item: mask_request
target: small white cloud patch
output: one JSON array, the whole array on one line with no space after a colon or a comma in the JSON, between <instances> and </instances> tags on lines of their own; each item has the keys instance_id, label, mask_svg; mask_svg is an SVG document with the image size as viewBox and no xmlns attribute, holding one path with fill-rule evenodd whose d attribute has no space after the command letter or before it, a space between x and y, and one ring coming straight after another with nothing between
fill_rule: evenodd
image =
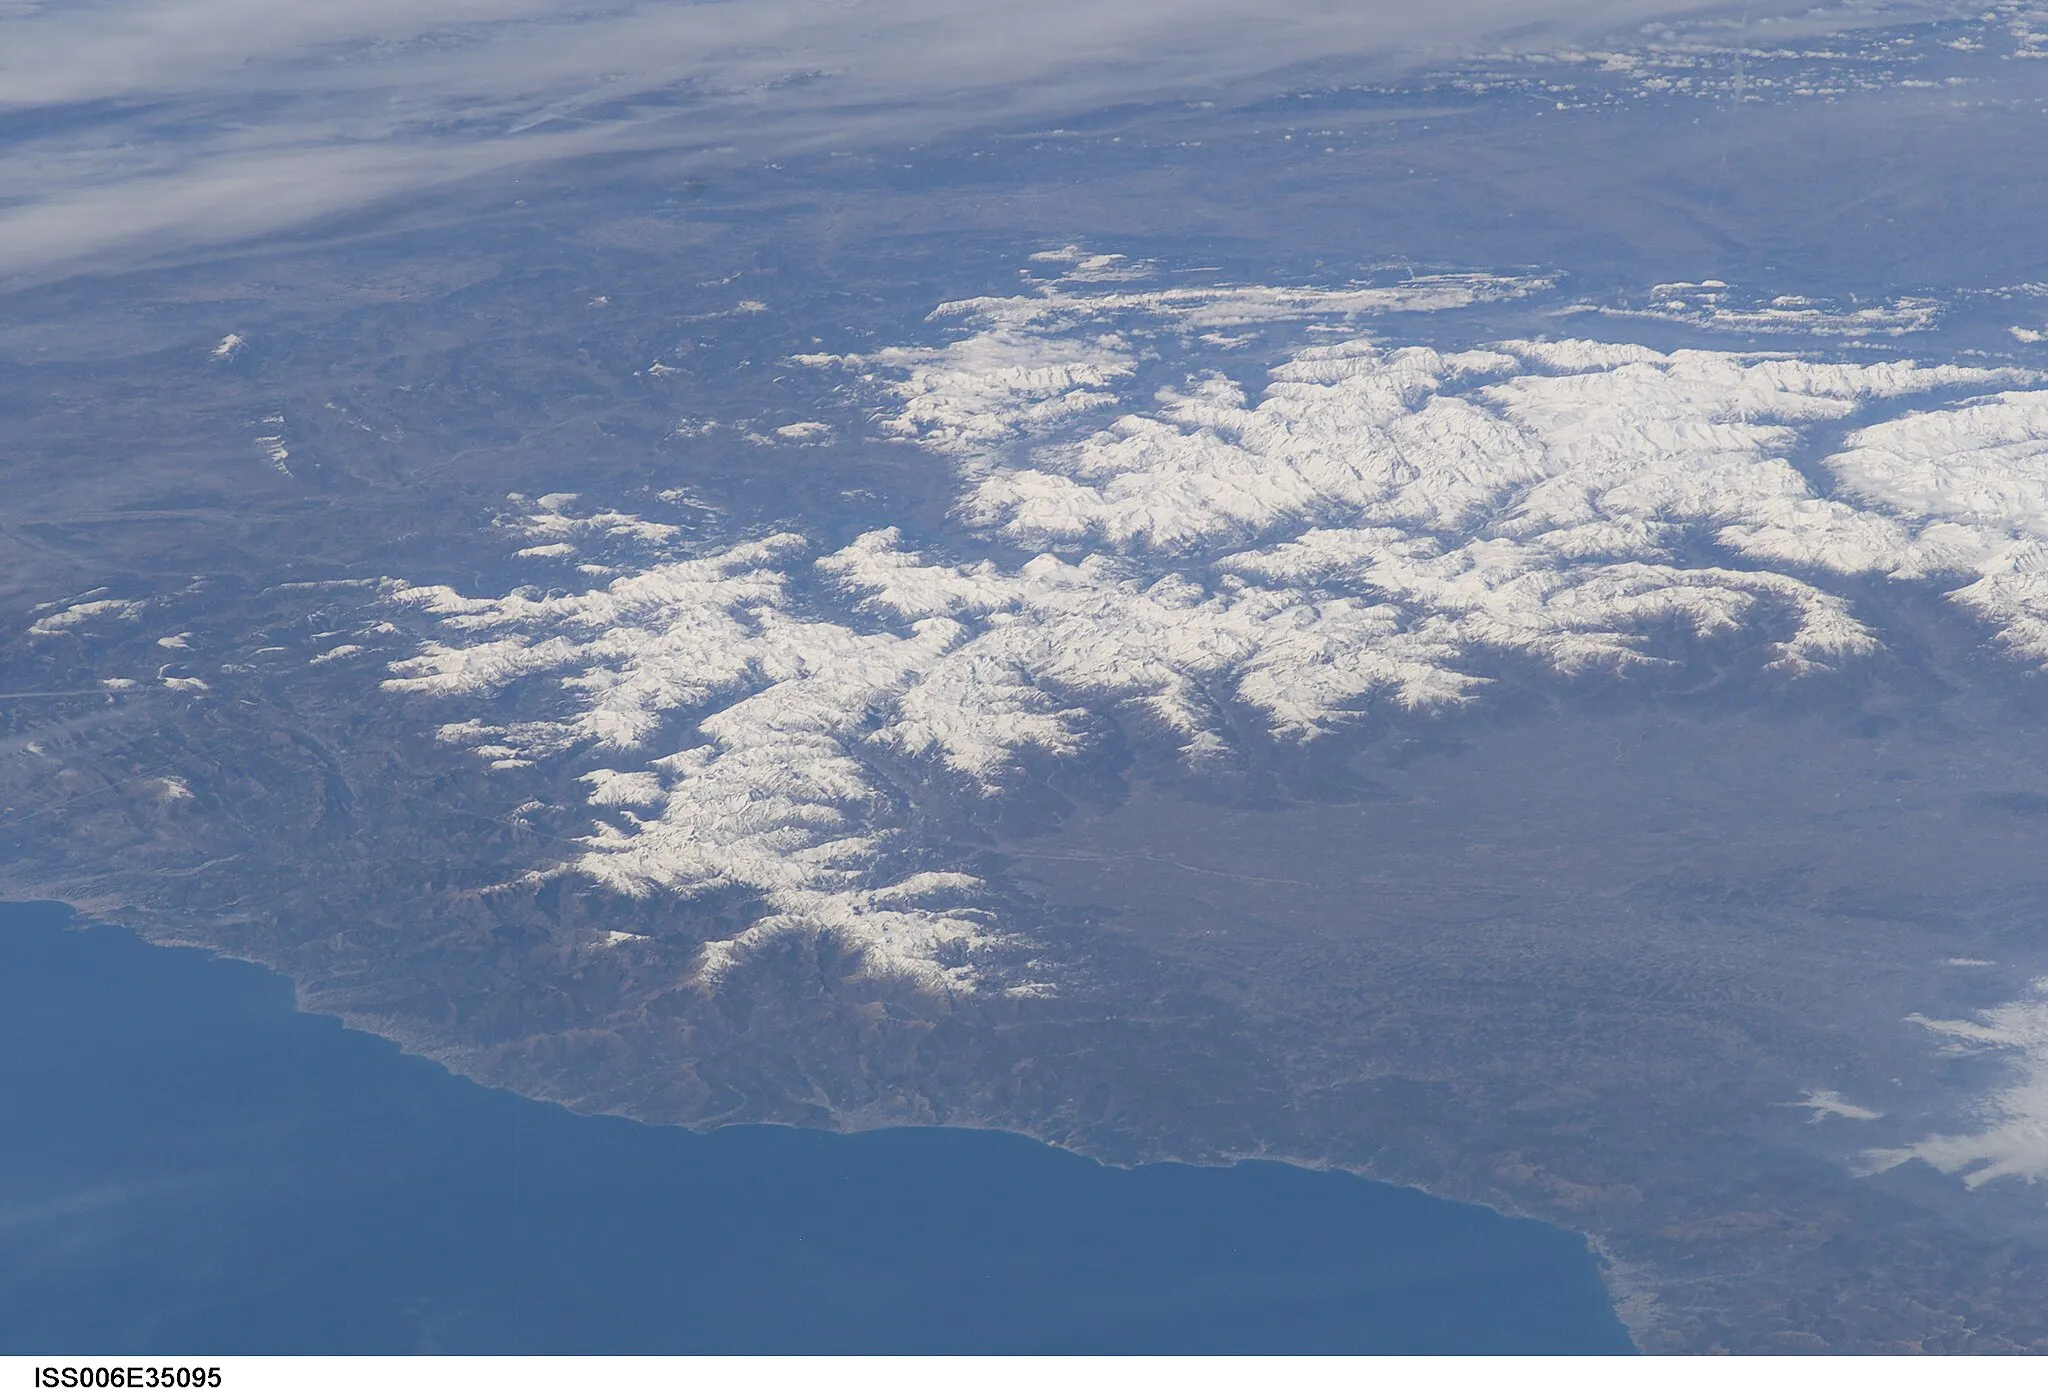
<instances>
[{"instance_id":1,"label":"small white cloud patch","mask_svg":"<svg viewBox=\"0 0 2048 1394\"><path fill-rule=\"evenodd\" d=\"M1861 1121L1876 1121L1884 1116L1882 1112L1851 1103L1835 1091L1809 1088L1801 1099L1786 1106L1810 1110L1808 1122L1816 1124L1830 1117Z\"/></svg>"}]
</instances>

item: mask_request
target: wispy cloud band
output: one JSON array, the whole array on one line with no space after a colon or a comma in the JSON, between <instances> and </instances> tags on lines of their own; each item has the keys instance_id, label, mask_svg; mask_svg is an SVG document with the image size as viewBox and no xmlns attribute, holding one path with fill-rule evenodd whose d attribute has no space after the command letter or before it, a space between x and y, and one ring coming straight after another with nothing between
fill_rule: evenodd
<instances>
[{"instance_id":1,"label":"wispy cloud band","mask_svg":"<svg viewBox=\"0 0 2048 1394\"><path fill-rule=\"evenodd\" d=\"M1332 0L1047 0L1025 7L1003 0L659 0L594 8L547 0L357 0L342 6L280 5L259 0L104 1L0 8L0 279L43 279L94 266L130 265L288 228L405 193L517 165L603 151L658 148L766 158L807 149L853 147L1179 96L1213 97L1311 62L1350 61L1379 73L1500 43L1540 43L1703 10L1683 0L1450 0L1426 6Z\"/></svg>"}]
</instances>

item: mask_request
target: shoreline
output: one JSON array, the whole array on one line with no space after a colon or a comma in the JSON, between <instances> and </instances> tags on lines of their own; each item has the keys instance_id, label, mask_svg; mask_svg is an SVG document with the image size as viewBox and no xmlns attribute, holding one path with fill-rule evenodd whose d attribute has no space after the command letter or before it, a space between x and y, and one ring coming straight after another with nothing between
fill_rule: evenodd
<instances>
[{"instance_id":1,"label":"shoreline","mask_svg":"<svg viewBox=\"0 0 2048 1394\"><path fill-rule=\"evenodd\" d=\"M938 1122L873 1115L854 1117L835 1115L827 1127L779 1120L727 1120L701 1124L648 1119L625 1111L581 1108L574 1102L519 1088L462 1068L461 1052L428 1050L361 1013L335 1012L308 1005L301 985L268 962L222 950L191 935L150 933L73 901L46 896L23 899L11 895L0 901L0 912L47 907L52 915L62 915L64 932L106 931L146 949L190 949L205 953L209 959L250 964L291 990L293 1009L302 1016L332 1020L348 1031L390 1044L403 1055L429 1062L465 1084L559 1110L576 1118L614 1118L657 1132L673 1130L700 1137L730 1130L775 1129L842 1137L881 1133L934 1130L996 1134L1080 1159L1109 1171L1133 1174L1155 1166L1227 1171L1247 1162L1285 1167L1307 1175L1344 1176L1371 1186L1411 1193L1439 1203L1481 1210L1500 1220L1537 1225L1578 1242L1591 1261L1608 1309L1638 1353L1642 1350L1637 1328L1624 1319L1613 1280L1622 1271L1598 1236L1535 1215L1518 1214L1499 1205L1445 1194L1426 1185L1390 1180L1325 1160L1307 1160L1274 1152L1217 1154L1194 1158L1162 1152L1132 1160L1104 1157L1065 1138L1040 1135L1014 1121L957 1115Z\"/></svg>"}]
</instances>

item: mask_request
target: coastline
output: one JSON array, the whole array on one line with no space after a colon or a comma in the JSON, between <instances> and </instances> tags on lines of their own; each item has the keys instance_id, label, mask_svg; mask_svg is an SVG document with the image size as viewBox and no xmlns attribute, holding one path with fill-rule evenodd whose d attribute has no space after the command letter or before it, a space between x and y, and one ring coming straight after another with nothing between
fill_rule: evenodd
<instances>
[{"instance_id":1,"label":"coastline","mask_svg":"<svg viewBox=\"0 0 2048 1394\"><path fill-rule=\"evenodd\" d=\"M1056 1139L1037 1137L1016 1127L975 1119L955 1118L938 1127L944 1132L995 1134L1086 1161L1096 1167L1143 1181L1147 1167L1192 1168L1211 1173L1231 1173L1239 1162L1280 1166L1308 1178L1320 1174L1413 1195L1454 1207L1467 1204L1430 1192L1427 1187L1397 1185L1362 1175L1351 1169L1315 1163L1305 1164L1272 1154L1194 1161L1162 1155L1134 1163L1123 1159L1103 1160ZM384 1032L364 1031L362 1025L330 1013L306 1010L301 1004L298 1014L338 1021L345 1029L388 1042L405 1055L434 1063L467 1088L471 1085L499 1092L579 1118L599 1117L557 1100L544 1099L464 1073L445 1060L412 1048ZM102 930L147 948L183 947L201 949L214 958L227 958L204 945L153 940L117 922L78 914L75 907L64 901L43 900L38 902L11 902L0 908L14 910L36 905L47 907L52 915L65 915L64 933ZM883 1118L839 1121L838 1126L828 1129L805 1128L806 1133L855 1137L914 1130L931 1131L932 1125L907 1124ZM1559 1237L1577 1240L1593 1263L1596 1281L1605 1281L1606 1273L1597 1260L1597 1252L1582 1235L1527 1217L1511 1216L1492 1205L1470 1207L1502 1220L1542 1224L1545 1230ZM724 1124L703 1128L673 1125L647 1124L655 1132L677 1131L702 1138L742 1125ZM251 963L282 983L290 981L261 963ZM295 983L292 988L295 999L301 996ZM246 959L231 959L236 962L252 962Z\"/></svg>"}]
</instances>

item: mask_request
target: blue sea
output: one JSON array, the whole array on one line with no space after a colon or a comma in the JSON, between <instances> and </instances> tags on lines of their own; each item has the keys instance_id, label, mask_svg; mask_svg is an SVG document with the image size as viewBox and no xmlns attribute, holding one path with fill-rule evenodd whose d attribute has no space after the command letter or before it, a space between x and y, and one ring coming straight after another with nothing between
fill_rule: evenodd
<instances>
[{"instance_id":1,"label":"blue sea","mask_svg":"<svg viewBox=\"0 0 2048 1394\"><path fill-rule=\"evenodd\" d=\"M1579 1236L1395 1187L1274 1164L1112 1169L1014 1135L933 1128L839 1135L779 1128L731 1128L704 1135L573 1113L465 1081L384 1041L296 1011L288 983L254 966L147 946L117 928L78 925L62 905L0 905L0 1349L11 1353L808 1352L1622 1352L1630 1348Z\"/></svg>"}]
</instances>

